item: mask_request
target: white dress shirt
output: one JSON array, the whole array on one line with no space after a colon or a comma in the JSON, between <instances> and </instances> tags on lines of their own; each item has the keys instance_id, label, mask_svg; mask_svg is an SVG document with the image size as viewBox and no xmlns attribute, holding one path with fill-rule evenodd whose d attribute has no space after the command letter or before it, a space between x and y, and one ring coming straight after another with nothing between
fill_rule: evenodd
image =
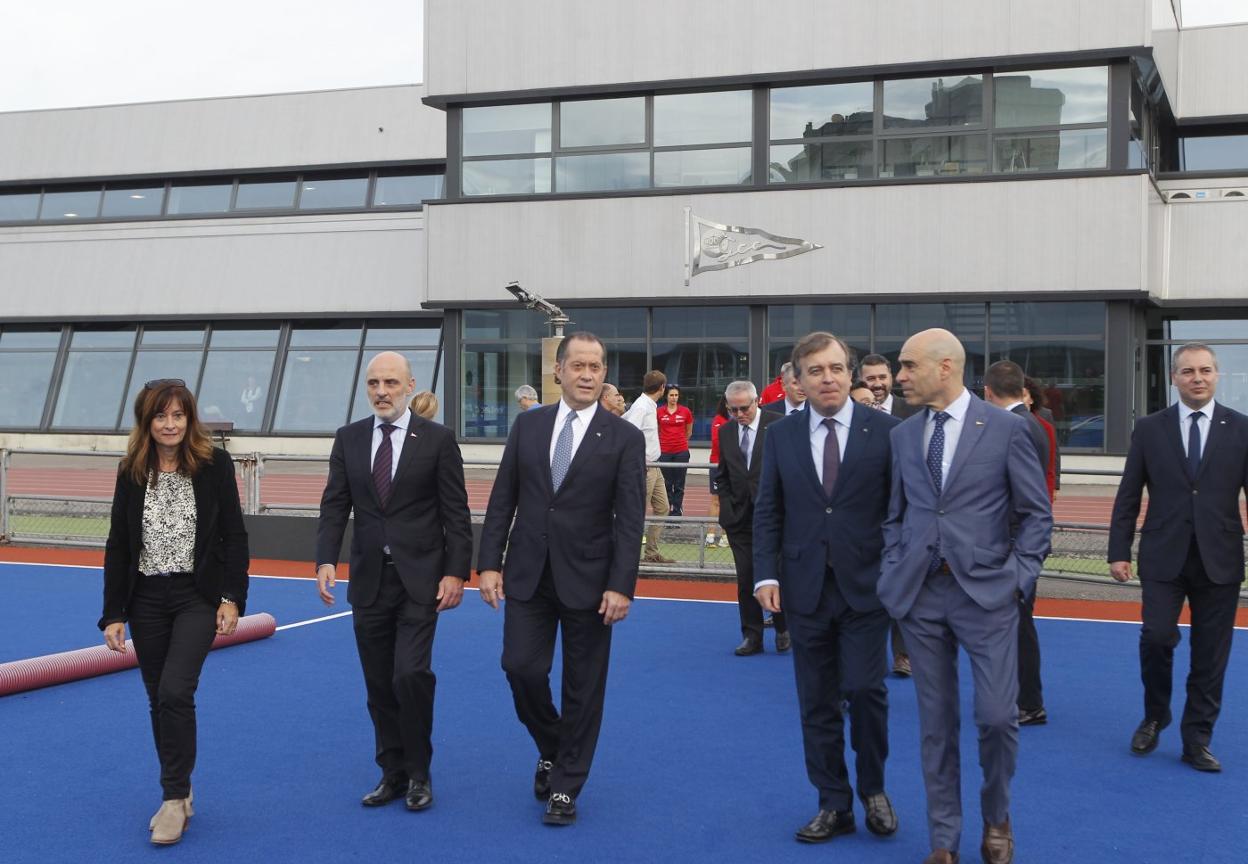
<instances>
[{"instance_id":1,"label":"white dress shirt","mask_svg":"<svg viewBox=\"0 0 1248 864\"><path fill-rule=\"evenodd\" d=\"M882 411L891 415L894 399L894 395L890 392L886 397L879 405L877 409Z\"/></svg>"},{"instance_id":2,"label":"white dress shirt","mask_svg":"<svg viewBox=\"0 0 1248 864\"><path fill-rule=\"evenodd\" d=\"M392 448L391 471L391 480L395 476L402 448L406 439L411 412L403 411L399 418L391 423L396 427L390 434ZM372 438L370 457L370 469L374 461L382 439L381 425L386 422L374 415L374 430Z\"/></svg>"},{"instance_id":3,"label":"white dress shirt","mask_svg":"<svg viewBox=\"0 0 1248 864\"><path fill-rule=\"evenodd\" d=\"M809 428L811 452L816 472L821 485L823 481L823 471L824 453L828 431L823 422L825 418L812 408L809 419ZM837 437L838 451L843 459L851 426L855 402L851 399L847 399L845 404L833 417L835 430Z\"/></svg>"},{"instance_id":4,"label":"white dress shirt","mask_svg":"<svg viewBox=\"0 0 1248 864\"><path fill-rule=\"evenodd\" d=\"M553 463L556 445L569 413L575 413L576 418L572 423L572 432L573 438L570 459L574 457L587 431L598 405L596 401L586 408L575 411L561 398L549 448L549 462Z\"/></svg>"},{"instance_id":5,"label":"white dress shirt","mask_svg":"<svg viewBox=\"0 0 1248 864\"><path fill-rule=\"evenodd\" d=\"M969 390L963 389L962 393L943 410L949 415L943 426L945 438L942 459L942 492L945 485L961 433L964 427L971 396ZM926 414L923 438L923 449L921 456L925 464L932 434L935 427L934 412L929 407Z\"/></svg>"},{"instance_id":6,"label":"white dress shirt","mask_svg":"<svg viewBox=\"0 0 1248 864\"><path fill-rule=\"evenodd\" d=\"M645 458L647 463L658 462L661 455L661 451L659 439L656 400L642 392L625 413L622 418L640 429L645 439Z\"/></svg>"},{"instance_id":7,"label":"white dress shirt","mask_svg":"<svg viewBox=\"0 0 1248 864\"><path fill-rule=\"evenodd\" d=\"M1180 400L1178 404L1179 412L1179 428L1184 455L1188 452L1191 424L1190 417L1198 410L1203 414L1202 418L1197 421L1197 427L1200 435L1199 452L1203 458L1203 450L1207 444L1215 403L1212 398L1207 405L1200 409L1192 409Z\"/></svg>"},{"instance_id":8,"label":"white dress shirt","mask_svg":"<svg viewBox=\"0 0 1248 864\"><path fill-rule=\"evenodd\" d=\"M747 426L739 426L738 433L738 443L741 448L747 470L749 470L751 462L751 455L754 445L758 438L758 434L760 426L761 410L756 408L754 417L751 423ZM746 429L749 429L750 439L748 449L744 445L744 438Z\"/></svg>"},{"instance_id":9,"label":"white dress shirt","mask_svg":"<svg viewBox=\"0 0 1248 864\"><path fill-rule=\"evenodd\" d=\"M796 412L800 412L804 407L805 403L791 403L786 396L785 401L785 417Z\"/></svg>"}]
</instances>

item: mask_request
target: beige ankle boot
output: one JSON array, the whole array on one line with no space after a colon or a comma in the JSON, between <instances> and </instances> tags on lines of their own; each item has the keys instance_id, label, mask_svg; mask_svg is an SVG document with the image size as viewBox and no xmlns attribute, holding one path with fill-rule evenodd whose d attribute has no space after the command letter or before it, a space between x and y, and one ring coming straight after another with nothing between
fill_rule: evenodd
<instances>
[{"instance_id":1,"label":"beige ankle boot","mask_svg":"<svg viewBox=\"0 0 1248 864\"><path fill-rule=\"evenodd\" d=\"M193 788L188 793L188 797L186 800L186 812L187 820L195 814L192 807L193 799ZM159 809L149 821L149 831L154 830L159 813Z\"/></svg>"},{"instance_id":2,"label":"beige ankle boot","mask_svg":"<svg viewBox=\"0 0 1248 864\"><path fill-rule=\"evenodd\" d=\"M170 845L178 842L186 828L190 812L189 799L164 800L161 808L154 817L151 832L151 842L160 845Z\"/></svg>"}]
</instances>

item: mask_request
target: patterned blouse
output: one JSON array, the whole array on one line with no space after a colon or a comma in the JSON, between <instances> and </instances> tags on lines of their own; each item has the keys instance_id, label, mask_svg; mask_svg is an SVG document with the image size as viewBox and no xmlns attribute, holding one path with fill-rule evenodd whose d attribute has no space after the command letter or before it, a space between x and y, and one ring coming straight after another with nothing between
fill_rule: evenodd
<instances>
[{"instance_id":1,"label":"patterned blouse","mask_svg":"<svg viewBox=\"0 0 1248 864\"><path fill-rule=\"evenodd\" d=\"M142 524L142 546L139 559L139 571L144 574L183 572L192 572L194 567L194 546L196 533L197 511L191 478L177 472L161 471L155 486L146 486Z\"/></svg>"}]
</instances>

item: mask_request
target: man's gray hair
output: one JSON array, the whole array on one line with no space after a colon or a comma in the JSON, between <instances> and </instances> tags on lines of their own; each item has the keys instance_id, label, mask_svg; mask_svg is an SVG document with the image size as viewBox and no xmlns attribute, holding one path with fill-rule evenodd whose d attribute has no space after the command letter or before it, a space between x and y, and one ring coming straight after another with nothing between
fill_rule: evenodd
<instances>
[{"instance_id":1,"label":"man's gray hair","mask_svg":"<svg viewBox=\"0 0 1248 864\"><path fill-rule=\"evenodd\" d=\"M1182 355L1186 353L1198 351L1205 351L1209 353L1213 359L1213 363L1215 370L1218 368L1217 356L1213 349L1209 346L1203 343L1195 342L1191 342L1178 347L1174 352L1172 356L1171 369L1178 369Z\"/></svg>"},{"instance_id":2,"label":"man's gray hair","mask_svg":"<svg viewBox=\"0 0 1248 864\"><path fill-rule=\"evenodd\" d=\"M738 394L747 393L752 400L758 399L758 393L755 385L752 381L746 380L737 380L728 384L725 390L725 398L730 398Z\"/></svg>"},{"instance_id":3,"label":"man's gray hair","mask_svg":"<svg viewBox=\"0 0 1248 864\"><path fill-rule=\"evenodd\" d=\"M517 401L523 398L527 398L532 400L537 401L538 395L534 387L526 384L517 388L514 395Z\"/></svg>"},{"instance_id":4,"label":"man's gray hair","mask_svg":"<svg viewBox=\"0 0 1248 864\"><path fill-rule=\"evenodd\" d=\"M796 378L796 374L793 365L791 361L786 361L780 368L780 377L791 376Z\"/></svg>"}]
</instances>

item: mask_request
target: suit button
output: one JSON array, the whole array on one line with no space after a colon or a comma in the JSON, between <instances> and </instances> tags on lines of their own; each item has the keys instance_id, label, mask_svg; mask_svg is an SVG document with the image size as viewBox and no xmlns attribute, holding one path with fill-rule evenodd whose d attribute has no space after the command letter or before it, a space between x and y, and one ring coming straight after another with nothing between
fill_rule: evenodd
<instances>
[{"instance_id":1,"label":"suit button","mask_svg":"<svg viewBox=\"0 0 1248 864\"><path fill-rule=\"evenodd\" d=\"M829 507L825 509L825 513L829 515L833 513L833 508Z\"/></svg>"},{"instance_id":2,"label":"suit button","mask_svg":"<svg viewBox=\"0 0 1248 864\"><path fill-rule=\"evenodd\" d=\"M945 511L942 509L938 511L938 515L945 515Z\"/></svg>"},{"instance_id":3,"label":"suit button","mask_svg":"<svg viewBox=\"0 0 1248 864\"><path fill-rule=\"evenodd\" d=\"M1193 495L1197 495L1198 494L1198 490L1197 489L1193 489L1192 492Z\"/></svg>"}]
</instances>

